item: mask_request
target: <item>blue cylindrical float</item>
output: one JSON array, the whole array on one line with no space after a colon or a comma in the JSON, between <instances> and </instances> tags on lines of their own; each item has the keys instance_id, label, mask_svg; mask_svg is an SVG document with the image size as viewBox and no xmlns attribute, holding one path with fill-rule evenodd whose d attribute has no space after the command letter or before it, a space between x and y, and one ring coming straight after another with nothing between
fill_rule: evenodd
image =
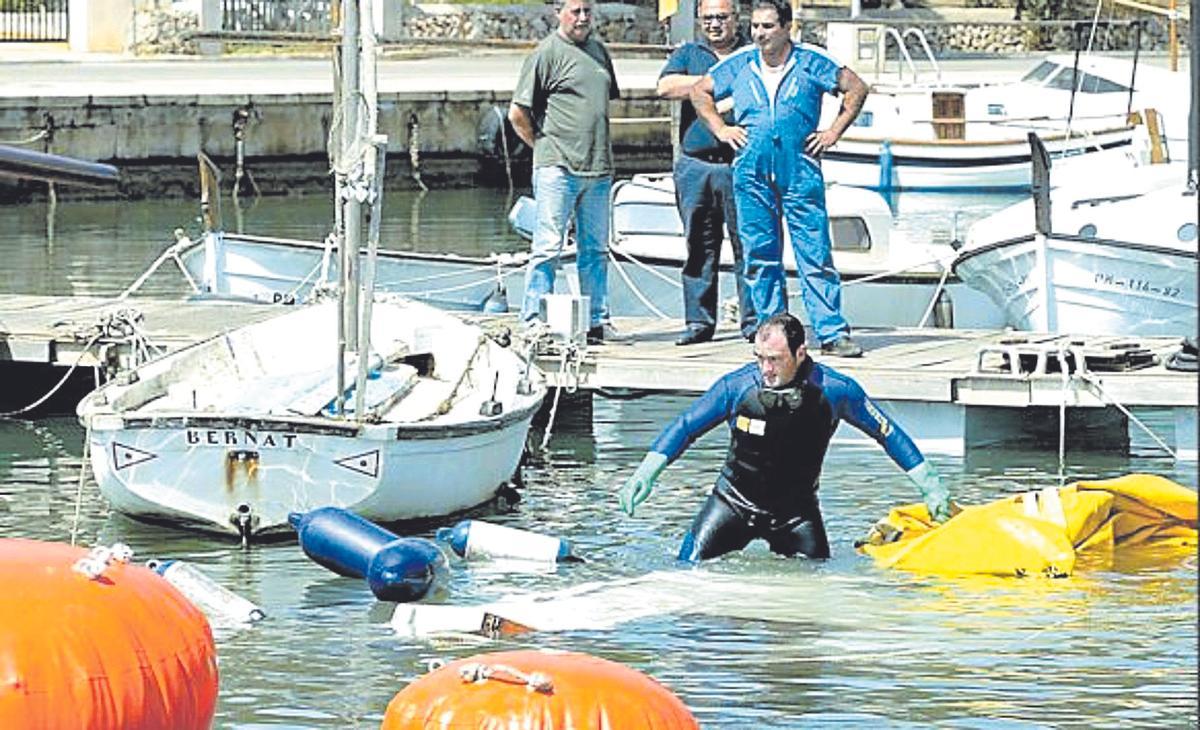
<instances>
[{"instance_id":1,"label":"blue cylindrical float","mask_svg":"<svg viewBox=\"0 0 1200 730\"><path fill-rule=\"evenodd\" d=\"M398 602L417 600L425 595L446 567L446 558L434 542L420 538L402 538L380 526L353 513L337 507L323 507L304 514L290 513L289 522L297 531L301 546L306 555L319 564L340 575L366 579L373 594L381 600Z\"/></svg>"},{"instance_id":2,"label":"blue cylindrical float","mask_svg":"<svg viewBox=\"0 0 1200 730\"><path fill-rule=\"evenodd\" d=\"M368 584L373 594L381 601L406 602L418 600L426 595L434 583L446 569L446 558L434 542L421 538L398 538L380 549L370 561L366 575Z\"/></svg>"},{"instance_id":3,"label":"blue cylindrical float","mask_svg":"<svg viewBox=\"0 0 1200 730\"><path fill-rule=\"evenodd\" d=\"M319 564L342 576L362 578L366 577L370 561L381 548L399 537L395 534L358 515L338 507L322 507L306 513L289 513L289 522L297 532L300 544L306 555Z\"/></svg>"}]
</instances>

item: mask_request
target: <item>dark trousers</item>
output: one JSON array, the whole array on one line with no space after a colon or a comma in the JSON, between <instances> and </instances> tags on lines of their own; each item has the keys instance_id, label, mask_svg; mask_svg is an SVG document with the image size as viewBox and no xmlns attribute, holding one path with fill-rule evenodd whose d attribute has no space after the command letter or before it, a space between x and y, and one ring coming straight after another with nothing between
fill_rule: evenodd
<instances>
[{"instance_id":1,"label":"dark trousers","mask_svg":"<svg viewBox=\"0 0 1200 730\"><path fill-rule=\"evenodd\" d=\"M715 328L717 322L718 280L721 251L727 227L734 257L734 268L739 307L740 327L743 334L750 335L755 331L757 320L747 288L744 283L742 246L738 234L731 168L728 164L707 162L682 154L675 164L674 173L677 206L684 227L688 254L681 273L685 321L689 328Z\"/></svg>"},{"instance_id":2,"label":"dark trousers","mask_svg":"<svg viewBox=\"0 0 1200 730\"><path fill-rule=\"evenodd\" d=\"M734 507L715 490L709 496L695 519L680 548L679 559L692 562L713 558L743 548L756 538L764 538L773 552L787 556L800 556L816 560L830 557L830 550L816 494L812 495L811 505L800 515L785 519L778 519L766 513L750 513Z\"/></svg>"}]
</instances>

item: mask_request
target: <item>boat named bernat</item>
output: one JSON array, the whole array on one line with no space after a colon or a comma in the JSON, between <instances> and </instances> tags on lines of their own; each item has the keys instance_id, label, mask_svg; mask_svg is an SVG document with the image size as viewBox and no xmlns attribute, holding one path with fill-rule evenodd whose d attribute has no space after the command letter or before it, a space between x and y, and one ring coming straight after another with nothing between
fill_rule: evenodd
<instances>
[{"instance_id":1,"label":"boat named bernat","mask_svg":"<svg viewBox=\"0 0 1200 730\"><path fill-rule=\"evenodd\" d=\"M530 360L509 348L506 332L490 333L448 312L401 297L375 294L387 138L376 133L375 50L371 0L343 0L343 41L337 50L336 118L330 137L336 212L330 247L340 261L334 295L279 310L279 316L223 333L143 364L89 394L78 407L99 488L115 510L135 518L237 534L242 538L290 528L288 514L328 506L342 507L379 522L444 516L489 502L517 471L532 420L546 393L545 379ZM219 192L212 163L201 153L202 213L207 230L220 237Z\"/></svg>"},{"instance_id":2,"label":"boat named bernat","mask_svg":"<svg viewBox=\"0 0 1200 730\"><path fill-rule=\"evenodd\" d=\"M367 375L361 400L352 378L339 389L334 361L337 308L332 301L282 309L281 316L220 335L148 363L92 392L79 406L80 419L88 427L93 468L101 491L117 511L139 519L250 536L287 528L287 514L335 504L381 522L447 515L488 502L518 469L530 423L546 391L542 375L513 350L475 326L425 304L394 298L375 301Z\"/></svg>"}]
</instances>

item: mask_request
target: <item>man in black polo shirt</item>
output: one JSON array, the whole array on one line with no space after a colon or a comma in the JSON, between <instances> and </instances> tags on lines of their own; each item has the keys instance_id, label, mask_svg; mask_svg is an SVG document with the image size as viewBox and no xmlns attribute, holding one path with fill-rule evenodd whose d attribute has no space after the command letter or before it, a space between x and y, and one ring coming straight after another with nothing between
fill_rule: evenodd
<instances>
[{"instance_id":1,"label":"man in black polo shirt","mask_svg":"<svg viewBox=\"0 0 1200 730\"><path fill-rule=\"evenodd\" d=\"M681 154L674 167L677 206L685 229L688 256L681 273L686 329L675 344L686 345L711 340L717 323L718 279L721 249L727 228L733 251L742 334L752 341L756 324L756 316L743 280L742 249L738 234L730 166L734 149L718 141L703 122L699 122L689 98L690 88L718 61L748 42L739 29L735 0L700 0L697 16L703 31L701 39L682 45L670 55L660 75L657 91L663 98L683 100L680 126Z\"/></svg>"}]
</instances>

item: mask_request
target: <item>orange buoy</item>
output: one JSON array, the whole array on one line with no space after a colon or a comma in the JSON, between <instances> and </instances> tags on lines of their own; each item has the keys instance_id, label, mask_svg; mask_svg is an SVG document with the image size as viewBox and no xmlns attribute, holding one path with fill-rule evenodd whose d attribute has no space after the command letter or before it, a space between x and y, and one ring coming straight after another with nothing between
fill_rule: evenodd
<instances>
[{"instance_id":1,"label":"orange buoy","mask_svg":"<svg viewBox=\"0 0 1200 730\"><path fill-rule=\"evenodd\" d=\"M690 711L672 692L652 678L625 665L585 654L534 650L519 650L477 655L451 663L413 682L392 699L385 714L381 730L448 728L550 730L555 728L659 730L700 727Z\"/></svg>"},{"instance_id":2,"label":"orange buoy","mask_svg":"<svg viewBox=\"0 0 1200 730\"><path fill-rule=\"evenodd\" d=\"M208 728L212 722L217 698L218 678L214 640L206 617L167 581L145 567L93 557L82 564L98 567L93 578L74 567L90 555L84 548L25 539L0 539L0 718L0 727L96 729Z\"/></svg>"}]
</instances>

